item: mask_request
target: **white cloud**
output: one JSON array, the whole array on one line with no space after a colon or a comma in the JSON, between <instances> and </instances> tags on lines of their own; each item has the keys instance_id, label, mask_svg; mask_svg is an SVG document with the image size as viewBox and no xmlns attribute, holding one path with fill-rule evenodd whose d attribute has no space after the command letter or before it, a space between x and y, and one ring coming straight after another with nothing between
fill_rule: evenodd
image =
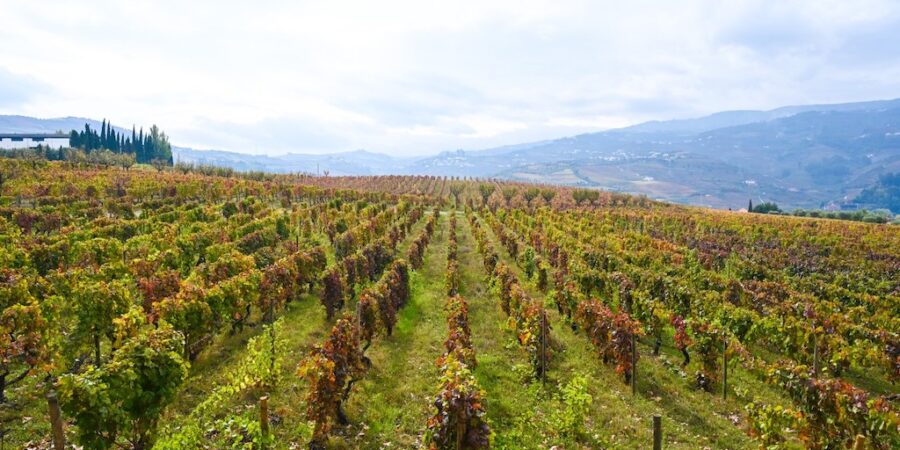
<instances>
[{"instance_id":1,"label":"white cloud","mask_svg":"<svg viewBox=\"0 0 900 450\"><path fill-rule=\"evenodd\" d=\"M847 101L900 96L900 7L893 1L631 1L400 1L258 2L202 1L0 1L0 72L16 76L15 94L0 102L0 113L30 114L43 117L77 115L111 119L122 125L158 123L178 144L254 152L333 151L359 148L405 154L516 143L627 125L645 120L693 116L726 109L769 108L794 103Z\"/></svg>"}]
</instances>

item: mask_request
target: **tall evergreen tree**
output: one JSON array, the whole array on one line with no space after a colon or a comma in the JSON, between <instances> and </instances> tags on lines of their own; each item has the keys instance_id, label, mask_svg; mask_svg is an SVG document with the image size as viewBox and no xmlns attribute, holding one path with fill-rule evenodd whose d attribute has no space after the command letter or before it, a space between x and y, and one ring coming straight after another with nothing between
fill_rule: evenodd
<instances>
[{"instance_id":1,"label":"tall evergreen tree","mask_svg":"<svg viewBox=\"0 0 900 450\"><path fill-rule=\"evenodd\" d=\"M123 153L134 155L135 160L140 163L147 163L156 159L173 164L174 160L168 136L154 124L147 133L133 125L131 135L117 131L108 120L103 119L99 130L92 129L89 124L85 124L84 129L80 131L72 130L69 135L71 147L83 149L88 153L101 148L119 154Z\"/></svg>"},{"instance_id":2,"label":"tall evergreen tree","mask_svg":"<svg viewBox=\"0 0 900 450\"><path fill-rule=\"evenodd\" d=\"M80 136L77 130L72 130L70 133L69 147L76 148L80 147Z\"/></svg>"},{"instance_id":3,"label":"tall evergreen tree","mask_svg":"<svg viewBox=\"0 0 900 450\"><path fill-rule=\"evenodd\" d=\"M117 139L117 132L112 128L111 124L108 124L107 131L107 142L108 140L107 148L115 152L117 145L116 146Z\"/></svg>"},{"instance_id":4,"label":"tall evergreen tree","mask_svg":"<svg viewBox=\"0 0 900 450\"><path fill-rule=\"evenodd\" d=\"M85 128L82 140L83 146L84 149L89 152L92 148L93 141L90 126L87 124L85 124Z\"/></svg>"},{"instance_id":5,"label":"tall evergreen tree","mask_svg":"<svg viewBox=\"0 0 900 450\"><path fill-rule=\"evenodd\" d=\"M153 147L153 143L151 135L147 134L145 138L144 146L145 162L148 162L155 158L155 151Z\"/></svg>"},{"instance_id":6,"label":"tall evergreen tree","mask_svg":"<svg viewBox=\"0 0 900 450\"><path fill-rule=\"evenodd\" d=\"M749 202L748 208L748 212L753 212L753 206L752 199L750 199Z\"/></svg>"}]
</instances>

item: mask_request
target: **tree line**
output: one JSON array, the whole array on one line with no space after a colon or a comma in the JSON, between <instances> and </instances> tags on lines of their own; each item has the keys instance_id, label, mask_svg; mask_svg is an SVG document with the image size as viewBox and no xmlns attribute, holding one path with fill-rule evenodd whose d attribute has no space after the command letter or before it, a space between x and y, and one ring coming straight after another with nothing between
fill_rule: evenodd
<instances>
[{"instance_id":1,"label":"tree line","mask_svg":"<svg viewBox=\"0 0 900 450\"><path fill-rule=\"evenodd\" d=\"M835 211L795 209L790 212L783 211L775 202L765 202L754 206L751 199L748 206L748 212L764 214L787 215L791 215L801 217L821 218L864 222L873 223L882 223L897 222L898 218L889 210L884 209L872 211L865 209L861 209L854 211Z\"/></svg>"},{"instance_id":2,"label":"tree line","mask_svg":"<svg viewBox=\"0 0 900 450\"><path fill-rule=\"evenodd\" d=\"M145 135L143 127L139 131L133 127L130 136L119 132L104 119L99 132L86 123L84 130L78 131L74 130L70 131L70 147L80 149L88 153L97 150L105 149L115 153L125 153L134 155L136 162L141 163L150 163L157 159L169 165L173 164L171 145L166 134L154 124Z\"/></svg>"}]
</instances>

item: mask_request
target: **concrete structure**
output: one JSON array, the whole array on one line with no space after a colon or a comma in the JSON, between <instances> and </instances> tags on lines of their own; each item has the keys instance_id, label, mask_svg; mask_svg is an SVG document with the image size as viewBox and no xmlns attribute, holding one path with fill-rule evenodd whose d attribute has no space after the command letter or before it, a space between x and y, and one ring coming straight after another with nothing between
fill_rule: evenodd
<instances>
[{"instance_id":1,"label":"concrete structure","mask_svg":"<svg viewBox=\"0 0 900 450\"><path fill-rule=\"evenodd\" d=\"M69 134L28 133L14 134L0 134L0 149L8 150L11 149L21 149L34 148L40 145L42 146L56 149L69 146Z\"/></svg>"}]
</instances>

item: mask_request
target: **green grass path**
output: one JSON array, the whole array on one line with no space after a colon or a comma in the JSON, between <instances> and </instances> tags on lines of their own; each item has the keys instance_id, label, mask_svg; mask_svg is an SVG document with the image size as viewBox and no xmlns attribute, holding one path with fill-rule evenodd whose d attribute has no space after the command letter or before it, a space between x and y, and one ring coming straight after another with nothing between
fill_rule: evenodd
<instances>
[{"instance_id":1,"label":"green grass path","mask_svg":"<svg viewBox=\"0 0 900 450\"><path fill-rule=\"evenodd\" d=\"M442 354L447 331L443 308L446 299L443 290L447 253L448 218L443 215L439 219L432 239L426 250L423 268L411 272L411 290L409 302L398 312L398 321L391 337L376 338L366 355L372 360L372 367L363 380L357 383L345 410L353 423L344 433L345 448L415 448L419 446L427 418L433 413L431 404L437 389L438 371L434 361Z\"/></svg>"}]
</instances>

